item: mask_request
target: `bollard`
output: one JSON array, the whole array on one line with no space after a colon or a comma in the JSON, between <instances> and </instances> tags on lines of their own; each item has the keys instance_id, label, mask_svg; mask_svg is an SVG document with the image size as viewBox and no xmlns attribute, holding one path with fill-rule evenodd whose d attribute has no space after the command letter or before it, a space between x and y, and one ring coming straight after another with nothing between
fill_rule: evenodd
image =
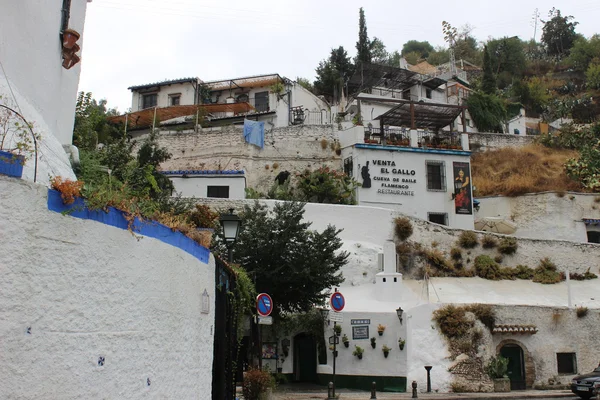
<instances>
[{"instance_id":1,"label":"bollard","mask_svg":"<svg viewBox=\"0 0 600 400\"><path fill-rule=\"evenodd\" d=\"M431 383L430 372L432 368L432 366L427 366L423 367L427 370L427 393L431 393Z\"/></svg>"},{"instance_id":2,"label":"bollard","mask_svg":"<svg viewBox=\"0 0 600 400\"><path fill-rule=\"evenodd\" d=\"M417 391L417 383L418 382L414 381L412 383L412 398L418 398Z\"/></svg>"},{"instance_id":3,"label":"bollard","mask_svg":"<svg viewBox=\"0 0 600 400\"><path fill-rule=\"evenodd\" d=\"M329 382L328 387L328 400L333 400L335 399L334 392L334 387L333 382Z\"/></svg>"},{"instance_id":4,"label":"bollard","mask_svg":"<svg viewBox=\"0 0 600 400\"><path fill-rule=\"evenodd\" d=\"M370 399L377 399L376 394L376 382L372 382L371 396Z\"/></svg>"}]
</instances>

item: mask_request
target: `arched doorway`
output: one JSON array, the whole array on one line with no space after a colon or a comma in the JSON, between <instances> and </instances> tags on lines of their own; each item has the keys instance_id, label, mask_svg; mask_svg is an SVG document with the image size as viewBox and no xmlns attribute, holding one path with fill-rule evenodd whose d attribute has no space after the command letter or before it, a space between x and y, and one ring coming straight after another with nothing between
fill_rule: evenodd
<instances>
[{"instance_id":1,"label":"arched doorway","mask_svg":"<svg viewBox=\"0 0 600 400\"><path fill-rule=\"evenodd\" d=\"M523 349L518 344L510 343L502 346L500 350L500 355L501 355L509 360L507 374L510 380L511 390L525 390L526 388L525 363Z\"/></svg>"},{"instance_id":2,"label":"arched doorway","mask_svg":"<svg viewBox=\"0 0 600 400\"><path fill-rule=\"evenodd\" d=\"M301 333L294 337L294 380L300 382L317 382L317 347L316 342L313 337L305 333Z\"/></svg>"}]
</instances>

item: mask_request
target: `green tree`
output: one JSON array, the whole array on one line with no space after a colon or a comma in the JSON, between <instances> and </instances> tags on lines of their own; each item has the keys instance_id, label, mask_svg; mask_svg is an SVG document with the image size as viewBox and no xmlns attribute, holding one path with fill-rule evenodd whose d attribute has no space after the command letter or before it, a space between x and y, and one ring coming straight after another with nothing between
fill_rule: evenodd
<instances>
[{"instance_id":1,"label":"green tree","mask_svg":"<svg viewBox=\"0 0 600 400\"><path fill-rule=\"evenodd\" d=\"M570 51L570 54L568 58L569 63L573 65L578 71L586 71L594 58L600 58L600 35L596 34L589 39L589 40L584 37L580 37L576 39L573 46Z\"/></svg>"},{"instance_id":2,"label":"green tree","mask_svg":"<svg viewBox=\"0 0 600 400\"><path fill-rule=\"evenodd\" d=\"M253 206L246 206L242 214L243 224L234 249L234 257L254 280L257 291L269 293L273 299L275 305L273 314L277 316L283 312L304 312L323 302L327 295L327 290L344 282L340 270L347 262L349 253L340 250L342 242L338 235L341 231L330 225L321 232L310 229L311 224L303 221L304 203L290 202L277 203L272 210L256 201ZM219 251L225 251L220 246Z\"/></svg>"},{"instance_id":3,"label":"green tree","mask_svg":"<svg viewBox=\"0 0 600 400\"><path fill-rule=\"evenodd\" d=\"M508 38L491 39L486 45L488 50L492 69L496 75L498 80L498 85L501 89L511 84L513 79L521 77L526 66L526 62L524 48L524 43L517 37ZM485 65L485 52L484 54L484 67Z\"/></svg>"},{"instance_id":4,"label":"green tree","mask_svg":"<svg viewBox=\"0 0 600 400\"><path fill-rule=\"evenodd\" d=\"M573 16L562 16L561 11L552 7L549 13L550 20L544 22L543 32L541 40L546 46L547 53L560 59L568 54L578 36L575 31L575 27L579 23L575 22Z\"/></svg>"},{"instance_id":5,"label":"green tree","mask_svg":"<svg viewBox=\"0 0 600 400\"><path fill-rule=\"evenodd\" d=\"M368 37L367 30L366 21L363 8L361 7L359 11L359 39L356 44L357 54L355 64L370 63L372 58L371 51L371 43Z\"/></svg>"},{"instance_id":6,"label":"green tree","mask_svg":"<svg viewBox=\"0 0 600 400\"><path fill-rule=\"evenodd\" d=\"M374 37L370 44L371 60L373 63L384 64L390 64L390 55L387 51L385 44L378 38Z\"/></svg>"},{"instance_id":7,"label":"green tree","mask_svg":"<svg viewBox=\"0 0 600 400\"><path fill-rule=\"evenodd\" d=\"M296 80L297 83L305 89L313 93L314 93L315 89L313 85L310 81L310 80L305 78L299 77L297 77Z\"/></svg>"},{"instance_id":8,"label":"green tree","mask_svg":"<svg viewBox=\"0 0 600 400\"><path fill-rule=\"evenodd\" d=\"M73 136L73 142L79 149L93 149L100 143L107 144L119 139L122 135L122 130L115 126L108 123L108 117L118 115L117 109L107 109L107 101L104 99L98 101L93 98L91 92L85 93L79 91L76 106Z\"/></svg>"},{"instance_id":9,"label":"green tree","mask_svg":"<svg viewBox=\"0 0 600 400\"><path fill-rule=\"evenodd\" d=\"M551 97L549 92L544 82L539 77L535 76L535 77L528 79L515 82L512 88L513 94L516 98L525 108L528 113L532 115L539 115L545 111L550 101Z\"/></svg>"},{"instance_id":10,"label":"green tree","mask_svg":"<svg viewBox=\"0 0 600 400\"><path fill-rule=\"evenodd\" d=\"M410 53L415 52L420 54L419 58L427 58L434 49L432 45L427 41L410 40L404 44L402 48L401 54L404 56Z\"/></svg>"},{"instance_id":11,"label":"green tree","mask_svg":"<svg viewBox=\"0 0 600 400\"><path fill-rule=\"evenodd\" d=\"M483 92L487 94L494 94L497 89L496 78L493 72L489 52L486 45L484 46L483 53L483 74L481 87Z\"/></svg>"},{"instance_id":12,"label":"green tree","mask_svg":"<svg viewBox=\"0 0 600 400\"><path fill-rule=\"evenodd\" d=\"M412 65L414 65L418 64L421 60L421 54L418 52L411 52L407 53L403 56L408 63Z\"/></svg>"},{"instance_id":13,"label":"green tree","mask_svg":"<svg viewBox=\"0 0 600 400\"><path fill-rule=\"evenodd\" d=\"M467 102L468 111L479 131L484 132L494 132L503 133L503 127L507 119L507 112L506 107L502 99L495 95L478 92L474 92L468 97Z\"/></svg>"},{"instance_id":14,"label":"green tree","mask_svg":"<svg viewBox=\"0 0 600 400\"><path fill-rule=\"evenodd\" d=\"M427 56L427 60L430 64L435 66L443 64L449 62L450 58L449 55L449 50L445 48L441 47L437 47L432 51L430 52L428 58Z\"/></svg>"},{"instance_id":15,"label":"green tree","mask_svg":"<svg viewBox=\"0 0 600 400\"><path fill-rule=\"evenodd\" d=\"M314 83L314 87L317 94L326 96L330 100L336 96L339 96L344 85L350 78L354 71L354 66L344 47L341 46L336 49L332 49L329 58L320 62L316 70L317 78Z\"/></svg>"},{"instance_id":16,"label":"green tree","mask_svg":"<svg viewBox=\"0 0 600 400\"><path fill-rule=\"evenodd\" d=\"M600 89L600 63L591 63L586 71L586 82L588 87L594 89Z\"/></svg>"}]
</instances>

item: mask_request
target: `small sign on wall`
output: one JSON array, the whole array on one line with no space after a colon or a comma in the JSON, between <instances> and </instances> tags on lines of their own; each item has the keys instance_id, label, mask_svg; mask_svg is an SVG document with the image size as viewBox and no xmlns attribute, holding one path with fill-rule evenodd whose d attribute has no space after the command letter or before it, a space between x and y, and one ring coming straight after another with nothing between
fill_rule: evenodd
<instances>
[{"instance_id":1,"label":"small sign on wall","mask_svg":"<svg viewBox=\"0 0 600 400\"><path fill-rule=\"evenodd\" d=\"M210 297L207 291L207 289L205 289L202 295L202 300L201 313L204 314L209 314L210 312Z\"/></svg>"},{"instance_id":2,"label":"small sign on wall","mask_svg":"<svg viewBox=\"0 0 600 400\"><path fill-rule=\"evenodd\" d=\"M352 334L353 340L369 339L369 326L353 326L352 329Z\"/></svg>"},{"instance_id":3,"label":"small sign on wall","mask_svg":"<svg viewBox=\"0 0 600 400\"><path fill-rule=\"evenodd\" d=\"M370 319L351 319L351 325L370 325Z\"/></svg>"}]
</instances>

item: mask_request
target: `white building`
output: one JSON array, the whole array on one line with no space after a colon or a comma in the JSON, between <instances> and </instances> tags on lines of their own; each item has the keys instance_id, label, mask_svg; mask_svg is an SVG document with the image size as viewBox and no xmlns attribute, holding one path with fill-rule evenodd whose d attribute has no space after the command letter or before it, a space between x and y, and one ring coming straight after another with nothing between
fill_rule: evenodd
<instances>
[{"instance_id":1,"label":"white building","mask_svg":"<svg viewBox=\"0 0 600 400\"><path fill-rule=\"evenodd\" d=\"M114 122L127 122L128 129L144 129L151 125L155 114L162 123L194 123L194 119L204 125L215 126L237 124L242 124L244 119L248 119L267 122L274 127L283 127L302 124L331 124L331 113L328 104L295 82L276 74L261 75L205 82L197 78L186 78L129 87L132 92L132 114L113 118Z\"/></svg>"},{"instance_id":2,"label":"white building","mask_svg":"<svg viewBox=\"0 0 600 400\"><path fill-rule=\"evenodd\" d=\"M2 66L0 70L0 103L17 111L33 126L34 132L39 135L37 150L37 172L35 150L29 154L24 167L24 179L47 183L49 175L59 175L73 179L74 175L66 152L71 153L74 117L81 63L79 61L84 39L84 22L87 5L92 0L50 0L41 2L36 0L4 1L0 15L0 59ZM70 37L76 39L75 43L69 40Z\"/></svg>"},{"instance_id":3,"label":"white building","mask_svg":"<svg viewBox=\"0 0 600 400\"><path fill-rule=\"evenodd\" d=\"M207 198L245 199L246 180L244 171L238 170L178 170L176 171L161 171L161 173L169 177L173 184L176 192L184 197Z\"/></svg>"}]
</instances>

